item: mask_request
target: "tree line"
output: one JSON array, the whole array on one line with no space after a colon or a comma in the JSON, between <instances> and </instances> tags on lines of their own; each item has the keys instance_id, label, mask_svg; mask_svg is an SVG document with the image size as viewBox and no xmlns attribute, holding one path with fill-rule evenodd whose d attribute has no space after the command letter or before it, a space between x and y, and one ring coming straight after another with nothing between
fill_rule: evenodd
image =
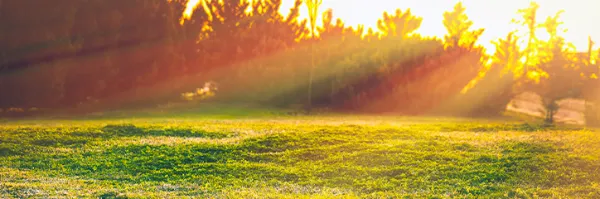
<instances>
[{"instance_id":1,"label":"tree line","mask_svg":"<svg viewBox=\"0 0 600 199\"><path fill-rule=\"evenodd\" d=\"M497 51L489 56L477 42L484 29L474 27L461 2L443 14L444 20L440 24L448 30L444 38L426 37L416 33L422 22L422 17L414 15L410 9L399 9L391 13L383 12L375 30L345 25L342 19L334 18L334 10L321 10L319 0L297 0L287 16L280 15L281 0L202 1L187 18L182 17L187 0L64 0L48 1L26 0L2 0L0 4L0 91L4 97L0 98L0 108L31 107L54 109L89 104L105 104L125 106L141 105L146 106L181 99L181 94L203 86L207 82L215 82L219 92L210 100L226 102L248 102L282 107L301 106L307 110L324 107L342 110L415 114L439 113L457 115L497 114L502 111L511 98L524 91L533 91L542 95L549 114L556 110L556 101L568 97L582 97L591 102L596 98L593 87L597 83L598 55L591 40L588 53L578 53L560 35L560 12L542 22L537 21L537 3L518 11L522 18L513 20L529 30L526 36L513 32L494 42ZM552 36L547 40L539 40L534 33L542 27ZM308 6L310 11L308 20L299 19L301 6ZM316 26L316 15L322 15L322 26ZM517 45L520 40L526 41L526 47Z\"/></svg>"}]
</instances>

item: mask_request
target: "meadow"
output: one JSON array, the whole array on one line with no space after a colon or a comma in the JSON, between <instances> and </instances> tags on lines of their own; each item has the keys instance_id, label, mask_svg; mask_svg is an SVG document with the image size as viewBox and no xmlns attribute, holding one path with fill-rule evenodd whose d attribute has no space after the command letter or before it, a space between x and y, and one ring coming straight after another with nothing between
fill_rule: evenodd
<instances>
[{"instance_id":1,"label":"meadow","mask_svg":"<svg viewBox=\"0 0 600 199\"><path fill-rule=\"evenodd\" d=\"M2 121L0 128L0 198L70 198L75 197L94 198L600 198L600 136L596 130L573 126L545 126L534 122L526 123L513 120L481 120L453 118L339 115L301 116L267 114L260 116L229 116L193 115L171 116L142 116L135 118L108 117L72 119L47 119L12 121Z\"/></svg>"}]
</instances>

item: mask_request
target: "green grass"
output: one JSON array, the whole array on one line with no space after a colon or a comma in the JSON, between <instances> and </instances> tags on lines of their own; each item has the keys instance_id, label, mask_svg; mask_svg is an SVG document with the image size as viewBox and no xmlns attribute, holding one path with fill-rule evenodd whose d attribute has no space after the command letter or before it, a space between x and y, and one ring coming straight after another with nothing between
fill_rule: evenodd
<instances>
[{"instance_id":1,"label":"green grass","mask_svg":"<svg viewBox=\"0 0 600 199\"><path fill-rule=\"evenodd\" d=\"M594 130L571 127L549 127L515 122L483 121L455 118L421 118L382 116L275 116L239 119L206 116L196 118L188 115L180 117L153 117L130 119L45 120L4 122L0 129L0 198L59 197L149 198L369 198L600 198L600 135Z\"/></svg>"}]
</instances>

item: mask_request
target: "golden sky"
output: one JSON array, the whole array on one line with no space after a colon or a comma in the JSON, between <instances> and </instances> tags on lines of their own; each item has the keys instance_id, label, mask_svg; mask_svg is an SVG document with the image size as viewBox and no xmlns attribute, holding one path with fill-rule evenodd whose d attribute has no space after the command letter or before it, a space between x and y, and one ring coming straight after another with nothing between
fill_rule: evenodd
<instances>
[{"instance_id":1,"label":"golden sky","mask_svg":"<svg viewBox=\"0 0 600 199\"><path fill-rule=\"evenodd\" d=\"M442 24L443 12L452 9L457 0L323 0L321 12L328 8L332 8L334 12L334 17L343 19L347 25L354 25L362 24L375 29L377 19L381 18L383 11L393 12L397 8L405 9L410 8L413 13L424 18L422 25L418 32L423 35L443 37L445 30ZM569 29L563 35L568 41L574 43L578 51L587 51L588 35L597 42L596 47L600 46L600 23L594 22L600 19L600 0L536 0L540 5L538 20L543 21L548 16L553 16L558 10L566 10L561 18L564 22L563 28ZM508 32L518 27L510 23L511 19L520 17L516 14L518 9L527 7L530 1L526 0L461 0L467 9L466 13L474 23L474 28L485 28L485 32L480 39L480 43L492 51L490 41L505 37ZM282 14L288 13L295 0L284 0L281 10ZM306 9L303 5L302 17L306 17ZM544 37L543 30L540 30L540 38ZM521 34L526 34L522 30Z\"/></svg>"}]
</instances>

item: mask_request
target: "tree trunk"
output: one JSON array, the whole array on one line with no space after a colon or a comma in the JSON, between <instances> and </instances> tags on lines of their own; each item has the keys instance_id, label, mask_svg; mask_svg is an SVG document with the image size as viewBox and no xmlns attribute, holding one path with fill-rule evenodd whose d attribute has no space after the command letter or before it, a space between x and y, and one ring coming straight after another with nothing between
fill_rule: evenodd
<instances>
[{"instance_id":1,"label":"tree trunk","mask_svg":"<svg viewBox=\"0 0 600 199\"><path fill-rule=\"evenodd\" d=\"M331 85L330 98L329 106L333 106L334 105L335 89L335 82L336 78L334 76L331 81Z\"/></svg>"},{"instance_id":2,"label":"tree trunk","mask_svg":"<svg viewBox=\"0 0 600 199\"><path fill-rule=\"evenodd\" d=\"M555 100L551 100L546 106L546 115L545 122L548 124L553 124L554 122L554 116L559 107Z\"/></svg>"}]
</instances>

